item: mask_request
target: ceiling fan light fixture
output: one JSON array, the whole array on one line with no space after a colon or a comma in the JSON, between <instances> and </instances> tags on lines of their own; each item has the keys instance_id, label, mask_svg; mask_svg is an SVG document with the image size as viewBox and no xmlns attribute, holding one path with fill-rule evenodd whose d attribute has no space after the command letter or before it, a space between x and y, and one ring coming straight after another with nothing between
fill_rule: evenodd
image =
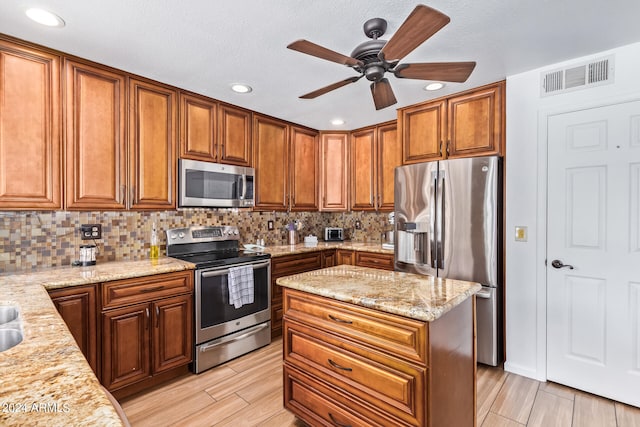
<instances>
[{"instance_id":1,"label":"ceiling fan light fixture","mask_svg":"<svg viewBox=\"0 0 640 427\"><path fill-rule=\"evenodd\" d=\"M34 21L40 24L51 27L56 27L60 28L65 26L65 21L59 16L51 12L38 8L30 8L25 11L25 13L28 17Z\"/></svg>"},{"instance_id":2,"label":"ceiling fan light fixture","mask_svg":"<svg viewBox=\"0 0 640 427\"><path fill-rule=\"evenodd\" d=\"M425 86L424 89L424 90L429 91L434 91L442 89L445 85L444 83L438 82L434 82L436 83L431 83Z\"/></svg>"},{"instance_id":3,"label":"ceiling fan light fixture","mask_svg":"<svg viewBox=\"0 0 640 427\"><path fill-rule=\"evenodd\" d=\"M248 85L240 83L234 83L230 85L231 89L231 90L237 93L242 93L240 94L248 93L252 91L252 87Z\"/></svg>"},{"instance_id":4,"label":"ceiling fan light fixture","mask_svg":"<svg viewBox=\"0 0 640 427\"><path fill-rule=\"evenodd\" d=\"M334 118L336 119L332 119L330 123L335 126L339 126L345 124L345 122L344 120L339 118Z\"/></svg>"}]
</instances>

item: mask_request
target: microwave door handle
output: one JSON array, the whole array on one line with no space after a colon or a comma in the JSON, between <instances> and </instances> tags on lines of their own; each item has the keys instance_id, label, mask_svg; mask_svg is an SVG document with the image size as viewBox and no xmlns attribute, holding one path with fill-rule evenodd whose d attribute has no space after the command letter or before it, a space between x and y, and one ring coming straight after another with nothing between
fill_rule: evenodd
<instances>
[{"instance_id":1,"label":"microwave door handle","mask_svg":"<svg viewBox=\"0 0 640 427\"><path fill-rule=\"evenodd\" d=\"M247 179L245 174L241 174L243 175L240 175L242 182L242 193L240 197L241 200L244 200L246 196L247 190Z\"/></svg>"}]
</instances>

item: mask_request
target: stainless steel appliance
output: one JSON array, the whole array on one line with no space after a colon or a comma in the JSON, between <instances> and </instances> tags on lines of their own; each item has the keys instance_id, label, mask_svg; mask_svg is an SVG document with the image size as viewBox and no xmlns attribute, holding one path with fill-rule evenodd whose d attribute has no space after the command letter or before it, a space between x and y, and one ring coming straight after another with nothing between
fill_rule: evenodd
<instances>
[{"instance_id":1,"label":"stainless steel appliance","mask_svg":"<svg viewBox=\"0 0 640 427\"><path fill-rule=\"evenodd\" d=\"M259 252L239 250L239 232L237 227L227 226L178 228L167 230L167 256L195 263L195 345L193 371L198 373L271 343L270 311L271 292L270 288L271 272L270 255ZM228 281L231 267L249 266L253 272L253 302L244 304L238 308L230 302Z\"/></svg>"},{"instance_id":2,"label":"stainless steel appliance","mask_svg":"<svg viewBox=\"0 0 640 427\"><path fill-rule=\"evenodd\" d=\"M502 221L502 173L501 159L497 157L478 157L422 163L395 168L395 270L455 279L478 282L484 286L477 296L476 318L477 322L477 362L495 366L501 361L502 282Z\"/></svg>"},{"instance_id":3,"label":"stainless steel appliance","mask_svg":"<svg viewBox=\"0 0 640 427\"><path fill-rule=\"evenodd\" d=\"M325 227L324 234L324 240L327 241L343 241L344 239L344 232L343 228L333 227Z\"/></svg>"},{"instance_id":4,"label":"stainless steel appliance","mask_svg":"<svg viewBox=\"0 0 640 427\"><path fill-rule=\"evenodd\" d=\"M179 159L179 195L178 203L180 207L250 207L254 205L254 169L252 168L183 159Z\"/></svg>"}]
</instances>

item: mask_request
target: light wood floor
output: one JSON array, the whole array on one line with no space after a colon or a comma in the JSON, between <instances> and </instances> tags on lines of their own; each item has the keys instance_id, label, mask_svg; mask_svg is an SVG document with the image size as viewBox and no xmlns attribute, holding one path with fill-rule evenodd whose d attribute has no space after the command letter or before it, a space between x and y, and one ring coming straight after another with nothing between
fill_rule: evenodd
<instances>
[{"instance_id":1,"label":"light wood floor","mask_svg":"<svg viewBox=\"0 0 640 427\"><path fill-rule=\"evenodd\" d=\"M282 341L278 339L268 346L199 375L189 375L175 380L160 387L122 401L122 406L133 427L144 426L226 426L301 427L305 425L283 409L282 384ZM553 383L543 383L506 372L499 368L488 368L480 365L478 369L477 390L478 426L487 427L549 426L640 427L640 409L615 402Z\"/></svg>"}]
</instances>

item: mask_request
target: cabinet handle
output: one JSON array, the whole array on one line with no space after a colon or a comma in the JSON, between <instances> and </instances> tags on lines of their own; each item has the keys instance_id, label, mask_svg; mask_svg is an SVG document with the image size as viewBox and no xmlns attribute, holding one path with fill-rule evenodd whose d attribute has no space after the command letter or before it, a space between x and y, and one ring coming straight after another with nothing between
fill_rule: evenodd
<instances>
[{"instance_id":1,"label":"cabinet handle","mask_svg":"<svg viewBox=\"0 0 640 427\"><path fill-rule=\"evenodd\" d=\"M352 371L352 368L346 367L344 367L338 364L330 359L328 359L329 364L333 367L337 369L338 369L350 372Z\"/></svg>"},{"instance_id":2,"label":"cabinet handle","mask_svg":"<svg viewBox=\"0 0 640 427\"><path fill-rule=\"evenodd\" d=\"M158 328L159 326L159 320L160 314L159 307L157 306L155 307L156 315L156 323L155 327Z\"/></svg>"},{"instance_id":3,"label":"cabinet handle","mask_svg":"<svg viewBox=\"0 0 640 427\"><path fill-rule=\"evenodd\" d=\"M137 203L136 198L136 188L135 186L131 186L130 193L131 191L131 198L130 196L131 203L132 205L136 203Z\"/></svg>"},{"instance_id":4,"label":"cabinet handle","mask_svg":"<svg viewBox=\"0 0 640 427\"><path fill-rule=\"evenodd\" d=\"M147 330L149 326L149 317L150 313L149 312L149 308L147 308L149 307L145 308L146 318L147 316L147 321L145 326L145 330Z\"/></svg>"},{"instance_id":5,"label":"cabinet handle","mask_svg":"<svg viewBox=\"0 0 640 427\"><path fill-rule=\"evenodd\" d=\"M150 288L144 288L139 291L141 293L148 293L158 291L164 289L165 286L163 285L159 285L161 286L158 286Z\"/></svg>"},{"instance_id":6,"label":"cabinet handle","mask_svg":"<svg viewBox=\"0 0 640 427\"><path fill-rule=\"evenodd\" d=\"M126 187L125 185L121 185L120 188L120 199L121 203L126 205Z\"/></svg>"},{"instance_id":7,"label":"cabinet handle","mask_svg":"<svg viewBox=\"0 0 640 427\"><path fill-rule=\"evenodd\" d=\"M328 413L329 416L332 422L338 427L351 427L351 425L349 424L343 424L337 421L331 413Z\"/></svg>"},{"instance_id":8,"label":"cabinet handle","mask_svg":"<svg viewBox=\"0 0 640 427\"><path fill-rule=\"evenodd\" d=\"M448 140L446 146L446 152L448 158L450 154L450 140Z\"/></svg>"},{"instance_id":9,"label":"cabinet handle","mask_svg":"<svg viewBox=\"0 0 640 427\"><path fill-rule=\"evenodd\" d=\"M330 314L327 316L332 320L339 323L350 324L354 323L353 322L348 320L344 320L336 317Z\"/></svg>"}]
</instances>

